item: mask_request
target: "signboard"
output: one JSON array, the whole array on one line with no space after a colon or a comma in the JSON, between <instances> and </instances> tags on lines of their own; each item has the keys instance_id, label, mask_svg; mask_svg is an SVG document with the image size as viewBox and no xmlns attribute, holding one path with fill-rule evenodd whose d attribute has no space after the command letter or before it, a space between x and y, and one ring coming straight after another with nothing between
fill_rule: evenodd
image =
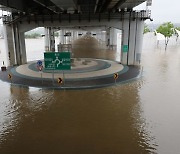
<instances>
[{"instance_id":1,"label":"signboard","mask_svg":"<svg viewBox=\"0 0 180 154\"><path fill-rule=\"evenodd\" d=\"M8 74L8 78L11 79L12 79L12 75L10 74Z\"/></svg>"},{"instance_id":2,"label":"signboard","mask_svg":"<svg viewBox=\"0 0 180 154\"><path fill-rule=\"evenodd\" d=\"M115 80L118 79L118 73L114 73L114 78Z\"/></svg>"},{"instance_id":3,"label":"signboard","mask_svg":"<svg viewBox=\"0 0 180 154\"><path fill-rule=\"evenodd\" d=\"M38 66L42 66L42 61L40 60L38 60L37 63Z\"/></svg>"},{"instance_id":4,"label":"signboard","mask_svg":"<svg viewBox=\"0 0 180 154\"><path fill-rule=\"evenodd\" d=\"M45 54L44 52L44 57L45 69L48 70L69 70L71 69L71 65L70 52L46 52Z\"/></svg>"},{"instance_id":5,"label":"signboard","mask_svg":"<svg viewBox=\"0 0 180 154\"><path fill-rule=\"evenodd\" d=\"M58 78L58 83L60 84L64 83L63 82L62 78Z\"/></svg>"},{"instance_id":6,"label":"signboard","mask_svg":"<svg viewBox=\"0 0 180 154\"><path fill-rule=\"evenodd\" d=\"M123 45L123 52L128 52L128 45Z\"/></svg>"},{"instance_id":7,"label":"signboard","mask_svg":"<svg viewBox=\"0 0 180 154\"><path fill-rule=\"evenodd\" d=\"M42 71L43 70L43 66L42 65L37 67L39 71Z\"/></svg>"}]
</instances>

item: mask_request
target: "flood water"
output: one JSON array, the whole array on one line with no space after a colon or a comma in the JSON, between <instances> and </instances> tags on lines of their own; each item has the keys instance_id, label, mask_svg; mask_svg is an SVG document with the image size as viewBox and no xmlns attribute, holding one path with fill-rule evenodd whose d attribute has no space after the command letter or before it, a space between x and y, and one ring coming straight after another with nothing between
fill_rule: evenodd
<instances>
[{"instance_id":1,"label":"flood water","mask_svg":"<svg viewBox=\"0 0 180 154\"><path fill-rule=\"evenodd\" d=\"M180 124L179 120L180 116L180 41L176 42L173 38L165 52L163 41L157 47L155 37L151 33L144 35L144 42L142 60L143 72L142 77L138 79L125 84L116 85L118 86L89 90L79 90L73 91L31 88L21 87L0 81L0 154L54 154L58 153L65 154L144 154L148 153L173 154L180 154ZM44 57L39 53L43 53L43 39L37 40L25 40L29 47L27 55L30 61L34 56L38 59ZM102 51L100 55L104 58L114 59L115 52L109 51L106 52ZM2 62L3 56L2 52L4 51L3 40L0 40L0 59ZM37 44L42 45L38 47Z\"/></svg>"}]
</instances>

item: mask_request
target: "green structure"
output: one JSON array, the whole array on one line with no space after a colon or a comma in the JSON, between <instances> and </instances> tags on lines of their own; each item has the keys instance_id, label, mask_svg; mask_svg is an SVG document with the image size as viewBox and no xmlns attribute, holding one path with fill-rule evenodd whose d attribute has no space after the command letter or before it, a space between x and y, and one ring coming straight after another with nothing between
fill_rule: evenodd
<instances>
[{"instance_id":1,"label":"green structure","mask_svg":"<svg viewBox=\"0 0 180 154\"><path fill-rule=\"evenodd\" d=\"M123 52L128 52L128 45L123 45Z\"/></svg>"},{"instance_id":2,"label":"green structure","mask_svg":"<svg viewBox=\"0 0 180 154\"><path fill-rule=\"evenodd\" d=\"M48 70L71 70L71 63L70 52L48 52L44 53L44 61L45 69Z\"/></svg>"}]
</instances>

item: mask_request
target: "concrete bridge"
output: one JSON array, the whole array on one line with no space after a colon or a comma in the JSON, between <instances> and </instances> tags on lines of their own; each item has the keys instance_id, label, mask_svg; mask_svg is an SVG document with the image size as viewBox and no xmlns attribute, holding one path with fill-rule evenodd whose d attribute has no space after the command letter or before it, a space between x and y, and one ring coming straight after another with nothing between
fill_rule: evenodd
<instances>
[{"instance_id":1,"label":"concrete bridge","mask_svg":"<svg viewBox=\"0 0 180 154\"><path fill-rule=\"evenodd\" d=\"M22 0L0 0L0 8L11 13L3 16L3 20L6 44L6 51L10 58L8 60L10 66L25 64L27 61L26 55L25 40L24 33L35 28L40 27L45 27L45 51L55 51L54 34L54 30L56 29L60 30L61 36L60 42L64 40L65 29L74 29L73 35L77 35L78 32L77 29L89 28L94 27L103 27L106 32L106 44L108 44L111 38L111 34L110 28L116 28L122 30L122 42L120 42L122 47L121 50L121 60L122 64L129 65L139 65L141 57L144 22L146 19L150 19L150 10L142 10L138 12L133 10L134 7L146 1L147 0L30 0L26 1Z\"/></svg>"}]
</instances>

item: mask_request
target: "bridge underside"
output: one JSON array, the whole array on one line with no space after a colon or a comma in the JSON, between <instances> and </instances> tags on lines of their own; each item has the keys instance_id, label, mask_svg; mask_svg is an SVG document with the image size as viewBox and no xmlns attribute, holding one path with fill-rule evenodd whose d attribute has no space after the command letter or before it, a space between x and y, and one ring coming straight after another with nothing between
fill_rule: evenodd
<instances>
[{"instance_id":1,"label":"bridge underside","mask_svg":"<svg viewBox=\"0 0 180 154\"><path fill-rule=\"evenodd\" d=\"M75 29L83 27L105 27L107 33L109 36L108 29L112 27L122 30L122 42L120 42L122 47L121 50L121 62L126 65L135 65L139 64L141 58L142 43L144 23L144 20L150 19L150 11L141 11L139 12L133 11L133 8L146 0L68 0L64 1L60 0L28 0L30 1L17 0L16 2L13 0L0 0L1 9L10 11L11 13L3 17L4 29L6 34L5 37L7 49L7 52L10 56L8 65L20 65L26 63L26 55L24 33L28 31L37 27L43 27L50 28L54 27L60 30L70 27ZM51 38L49 35L49 39L51 43Z\"/></svg>"},{"instance_id":2,"label":"bridge underside","mask_svg":"<svg viewBox=\"0 0 180 154\"><path fill-rule=\"evenodd\" d=\"M146 1L147 0L30 0L26 1L22 0L15 0L17 1L11 0L0 0L0 4L2 9L6 10L10 10L15 14L20 17L20 16L29 15L47 15L52 14L50 15L57 14L92 14L110 12L112 13L120 11L129 11L133 9L136 6Z\"/></svg>"}]
</instances>

